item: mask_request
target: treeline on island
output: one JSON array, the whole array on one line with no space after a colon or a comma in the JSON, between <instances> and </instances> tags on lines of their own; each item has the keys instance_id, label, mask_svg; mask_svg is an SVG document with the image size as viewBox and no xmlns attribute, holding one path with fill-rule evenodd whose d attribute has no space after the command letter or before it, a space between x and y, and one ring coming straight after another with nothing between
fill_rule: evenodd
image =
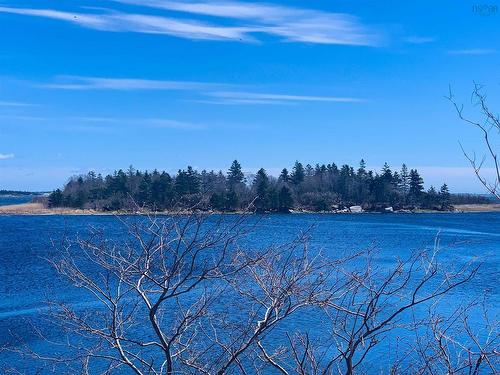
<instances>
[{"instance_id":1,"label":"treeline on island","mask_svg":"<svg viewBox=\"0 0 500 375\"><path fill-rule=\"evenodd\" d=\"M395 210L416 209L450 210L453 198L445 183L438 189L431 187L425 192L423 179L416 169L408 169L404 163L400 170L394 170L386 163L380 172L367 170L365 161L361 160L358 169L348 165L338 166L334 164L311 166L296 162L291 170L283 169L279 177L271 176L262 168L253 176L245 176L239 162L235 160L226 173L219 171L197 171L190 166L174 175L156 170L150 172L137 170L132 167L125 171L121 169L106 177L93 172L71 178L62 190L58 189L49 194L48 207L86 208L103 211L135 210L139 207L158 211L188 209L220 211L226 212L248 210L259 212L288 212L292 210L331 211L340 210L356 205L367 211L383 211L391 207Z\"/></svg>"}]
</instances>

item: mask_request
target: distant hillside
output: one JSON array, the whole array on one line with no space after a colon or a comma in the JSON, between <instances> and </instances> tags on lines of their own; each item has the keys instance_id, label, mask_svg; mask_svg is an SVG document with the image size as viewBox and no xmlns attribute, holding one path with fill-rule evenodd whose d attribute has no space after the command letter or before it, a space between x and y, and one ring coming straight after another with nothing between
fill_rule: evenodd
<instances>
[{"instance_id":1,"label":"distant hillside","mask_svg":"<svg viewBox=\"0 0 500 375\"><path fill-rule=\"evenodd\" d=\"M460 193L456 193L451 195L450 203L454 205L469 204L482 204L497 203L498 199L494 196L490 194L480 194Z\"/></svg>"}]
</instances>

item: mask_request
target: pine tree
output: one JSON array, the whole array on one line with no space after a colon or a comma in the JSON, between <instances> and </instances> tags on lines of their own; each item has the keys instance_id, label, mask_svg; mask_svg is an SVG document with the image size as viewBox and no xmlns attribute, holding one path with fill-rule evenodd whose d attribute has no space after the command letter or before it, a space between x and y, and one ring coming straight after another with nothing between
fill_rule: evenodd
<instances>
[{"instance_id":1,"label":"pine tree","mask_svg":"<svg viewBox=\"0 0 500 375\"><path fill-rule=\"evenodd\" d=\"M401 178L400 189L403 195L405 196L409 193L410 183L410 177L406 164L403 164L401 169L400 178Z\"/></svg>"},{"instance_id":2,"label":"pine tree","mask_svg":"<svg viewBox=\"0 0 500 375\"><path fill-rule=\"evenodd\" d=\"M392 185L394 190L396 191L398 190L400 185L401 185L401 178L398 172L396 170L393 174L392 179Z\"/></svg>"},{"instance_id":3,"label":"pine tree","mask_svg":"<svg viewBox=\"0 0 500 375\"><path fill-rule=\"evenodd\" d=\"M63 195L61 190L59 189L54 190L49 196L48 201L48 206L49 208L58 207L62 206L63 202Z\"/></svg>"},{"instance_id":4,"label":"pine tree","mask_svg":"<svg viewBox=\"0 0 500 375\"><path fill-rule=\"evenodd\" d=\"M244 175L240 164L236 159L232 163L231 167L230 167L227 175L227 179L230 189L234 189L235 186L241 183L243 183L244 179Z\"/></svg>"},{"instance_id":5,"label":"pine tree","mask_svg":"<svg viewBox=\"0 0 500 375\"><path fill-rule=\"evenodd\" d=\"M450 193L447 184L443 184L440 189L439 196L439 202L441 206L441 209L449 209L450 207Z\"/></svg>"},{"instance_id":6,"label":"pine tree","mask_svg":"<svg viewBox=\"0 0 500 375\"><path fill-rule=\"evenodd\" d=\"M177 195L177 196L181 197L184 195L189 194L189 179L186 172L182 170L179 170L175 179L175 191Z\"/></svg>"},{"instance_id":7,"label":"pine tree","mask_svg":"<svg viewBox=\"0 0 500 375\"><path fill-rule=\"evenodd\" d=\"M226 195L225 203L225 207L224 208L230 211L233 211L239 208L239 199L237 194L234 190L230 190Z\"/></svg>"},{"instance_id":8,"label":"pine tree","mask_svg":"<svg viewBox=\"0 0 500 375\"><path fill-rule=\"evenodd\" d=\"M361 158L360 164L359 162L359 167L357 171L357 176L361 178L365 177L366 173L366 163L363 158L362 160Z\"/></svg>"},{"instance_id":9,"label":"pine tree","mask_svg":"<svg viewBox=\"0 0 500 375\"><path fill-rule=\"evenodd\" d=\"M255 207L258 212L262 212L266 211L269 207L268 195L269 183L269 179L265 170L262 167L257 173L255 177L253 185L257 196L255 200Z\"/></svg>"},{"instance_id":10,"label":"pine tree","mask_svg":"<svg viewBox=\"0 0 500 375\"><path fill-rule=\"evenodd\" d=\"M423 184L424 184L423 180L416 169L412 169L411 171L410 169L409 180L410 178L409 187L409 195L413 204L416 204L420 202L420 200L422 193L424 189Z\"/></svg>"},{"instance_id":11,"label":"pine tree","mask_svg":"<svg viewBox=\"0 0 500 375\"><path fill-rule=\"evenodd\" d=\"M223 194L224 193L220 193L214 192L211 196L209 202L211 208L218 211L223 211L225 208L225 198Z\"/></svg>"},{"instance_id":12,"label":"pine tree","mask_svg":"<svg viewBox=\"0 0 500 375\"><path fill-rule=\"evenodd\" d=\"M288 171L285 167L281 172L279 177L279 181L285 183L285 184L289 182L290 178Z\"/></svg>"},{"instance_id":13,"label":"pine tree","mask_svg":"<svg viewBox=\"0 0 500 375\"><path fill-rule=\"evenodd\" d=\"M347 165L342 165L341 169L340 170L338 184L338 192L345 200L349 200L351 198L350 195L352 189L351 168Z\"/></svg>"},{"instance_id":14,"label":"pine tree","mask_svg":"<svg viewBox=\"0 0 500 375\"><path fill-rule=\"evenodd\" d=\"M314 176L314 171L313 167L309 164L307 164L305 168L305 174L307 177L311 177Z\"/></svg>"},{"instance_id":15,"label":"pine tree","mask_svg":"<svg viewBox=\"0 0 500 375\"><path fill-rule=\"evenodd\" d=\"M300 162L296 161L292 171L291 178L293 184L298 185L304 181L305 175L305 171L303 166Z\"/></svg>"},{"instance_id":16,"label":"pine tree","mask_svg":"<svg viewBox=\"0 0 500 375\"><path fill-rule=\"evenodd\" d=\"M140 182L138 194L136 198L137 199L137 203L141 206L148 206L151 202L151 186L152 184L151 177L147 171L146 171L143 176L141 183Z\"/></svg>"},{"instance_id":17,"label":"pine tree","mask_svg":"<svg viewBox=\"0 0 500 375\"><path fill-rule=\"evenodd\" d=\"M431 184L431 186L427 192L425 202L426 200L426 207L431 209L435 208L434 207L438 202L438 194L435 188Z\"/></svg>"},{"instance_id":18,"label":"pine tree","mask_svg":"<svg viewBox=\"0 0 500 375\"><path fill-rule=\"evenodd\" d=\"M292 209L294 204L292 195L290 189L286 186L282 186L281 191L280 189L278 200L279 198L279 208L278 208L280 212L286 213L290 212L290 209Z\"/></svg>"},{"instance_id":19,"label":"pine tree","mask_svg":"<svg viewBox=\"0 0 500 375\"><path fill-rule=\"evenodd\" d=\"M389 183L392 182L392 172L387 162L385 162L383 167L382 170L382 177L385 181Z\"/></svg>"},{"instance_id":20,"label":"pine tree","mask_svg":"<svg viewBox=\"0 0 500 375\"><path fill-rule=\"evenodd\" d=\"M200 192L200 177L198 172L194 170L191 166L188 166L187 169L186 174L188 186L188 190L189 194L195 194Z\"/></svg>"}]
</instances>

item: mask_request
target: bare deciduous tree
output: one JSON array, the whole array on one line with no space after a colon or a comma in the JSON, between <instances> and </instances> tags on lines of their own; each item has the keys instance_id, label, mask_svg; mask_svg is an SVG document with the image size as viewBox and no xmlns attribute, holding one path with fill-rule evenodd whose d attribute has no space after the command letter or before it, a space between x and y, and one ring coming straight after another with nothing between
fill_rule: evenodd
<instances>
[{"instance_id":1,"label":"bare deciduous tree","mask_svg":"<svg viewBox=\"0 0 500 375\"><path fill-rule=\"evenodd\" d=\"M393 356L387 358L387 365L396 374L412 368L424 373L431 373L418 364L430 362L435 370L448 358L455 360L460 357L463 346L447 347L447 351L441 350L440 342L459 343L459 337L449 333L442 318L433 313L411 320L412 314L419 314L471 279L477 271L478 265L466 264L454 271L450 267L444 268L438 262L438 246L432 251L419 253L393 264L376 262L372 251L340 255L334 259L325 256L320 250L310 250L308 232L301 234L293 241L284 245L255 249L248 234L252 227L245 215L223 216L192 215L163 217L143 216L122 220L129 236L118 235L117 240L99 230L92 230L89 237L63 241L64 254L61 259L52 261L57 270L75 286L89 292L95 304L82 306L54 302L49 317L64 338L59 343L62 351L42 354L26 346L21 351L34 362L40 362L56 373L66 373L205 374L351 374L369 371L369 355L377 347L384 347L390 335L400 329L423 331L431 334L417 336L420 350L412 348L415 358L408 364L407 357L399 361ZM463 309L464 333L477 344L468 353L480 369L495 369L497 336L483 341L467 323L467 309Z\"/></svg>"},{"instance_id":2,"label":"bare deciduous tree","mask_svg":"<svg viewBox=\"0 0 500 375\"><path fill-rule=\"evenodd\" d=\"M438 246L432 252L417 252L405 261L399 261L395 266L387 268L376 266L371 253L354 259L356 264L350 266L344 262L335 271L344 274L342 287L320 306L328 318L329 330L324 332L323 337L327 336L322 345L310 340L308 335L299 335L291 345L297 367L296 374L341 374L368 373L381 369L367 367L366 359L370 351L383 342L385 345L390 334L398 330L413 331L430 326L429 320L412 321L409 318L415 310L429 302L434 302L473 278L480 266L466 265L455 271L445 268L438 263ZM393 354L391 367L394 373L399 373L400 365Z\"/></svg>"},{"instance_id":3,"label":"bare deciduous tree","mask_svg":"<svg viewBox=\"0 0 500 375\"><path fill-rule=\"evenodd\" d=\"M456 308L451 315L445 316L432 307L428 315L428 321L423 324L422 334L417 333L416 337L412 362L408 364L407 371L417 374L477 374L486 373L497 374L499 358L498 343L500 338L498 330L498 322L492 320L488 313L485 301L480 301ZM475 319L482 327L481 332L471 328L470 319Z\"/></svg>"},{"instance_id":4,"label":"bare deciduous tree","mask_svg":"<svg viewBox=\"0 0 500 375\"><path fill-rule=\"evenodd\" d=\"M475 152L471 153L467 152L461 145L463 153L469 162L479 180L486 189L500 200L500 166L497 152L498 152L500 129L500 117L492 111L488 105L487 97L481 85L475 83L471 98L473 105L479 107L480 114L482 118L477 120L469 117L464 113L464 106L456 103L451 88L447 98L453 105L460 119L465 122L478 128L482 134L486 151L484 156L478 159ZM491 164L495 172L492 180L488 179L482 172L482 169L485 164Z\"/></svg>"}]
</instances>

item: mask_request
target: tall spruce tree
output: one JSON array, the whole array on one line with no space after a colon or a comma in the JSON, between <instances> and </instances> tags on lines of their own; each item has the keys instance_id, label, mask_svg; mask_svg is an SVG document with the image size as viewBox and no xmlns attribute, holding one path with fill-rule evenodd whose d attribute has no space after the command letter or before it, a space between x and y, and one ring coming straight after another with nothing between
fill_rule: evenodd
<instances>
[{"instance_id":1,"label":"tall spruce tree","mask_svg":"<svg viewBox=\"0 0 500 375\"><path fill-rule=\"evenodd\" d=\"M138 193L136 197L137 203L141 206L148 206L151 202L151 186L152 182L150 174L146 171L143 176L141 181L139 185L139 189Z\"/></svg>"},{"instance_id":2,"label":"tall spruce tree","mask_svg":"<svg viewBox=\"0 0 500 375\"><path fill-rule=\"evenodd\" d=\"M436 204L438 204L438 194L435 188L431 185L426 194L426 196L424 200L426 208L433 209Z\"/></svg>"},{"instance_id":3,"label":"tall spruce tree","mask_svg":"<svg viewBox=\"0 0 500 375\"><path fill-rule=\"evenodd\" d=\"M410 170L409 179L410 179L409 186L409 195L412 203L417 205L420 201L421 196L424 189L423 185L424 185L423 179L422 178L416 169L412 169Z\"/></svg>"},{"instance_id":4,"label":"tall spruce tree","mask_svg":"<svg viewBox=\"0 0 500 375\"><path fill-rule=\"evenodd\" d=\"M305 175L305 171L303 166L300 162L296 161L295 163L290 177L294 185L298 185L302 183L304 181Z\"/></svg>"},{"instance_id":5,"label":"tall spruce tree","mask_svg":"<svg viewBox=\"0 0 500 375\"><path fill-rule=\"evenodd\" d=\"M198 172L194 170L191 166L188 166L187 169L186 174L188 190L189 194L196 194L200 192L200 176Z\"/></svg>"},{"instance_id":6,"label":"tall spruce tree","mask_svg":"<svg viewBox=\"0 0 500 375\"><path fill-rule=\"evenodd\" d=\"M244 173L242 172L242 168L240 164L237 160L234 160L231 165L231 166L228 171L227 175L227 179L230 189L234 189L236 185L243 183L244 179Z\"/></svg>"},{"instance_id":7,"label":"tall spruce tree","mask_svg":"<svg viewBox=\"0 0 500 375\"><path fill-rule=\"evenodd\" d=\"M410 176L406 164L402 164L402 166L400 176L401 181L400 184L400 189L401 193L405 196L409 193L410 183Z\"/></svg>"},{"instance_id":8,"label":"tall spruce tree","mask_svg":"<svg viewBox=\"0 0 500 375\"><path fill-rule=\"evenodd\" d=\"M289 182L290 180L290 178L288 170L285 168L284 167L280 174L279 179L279 181L285 183L285 184Z\"/></svg>"},{"instance_id":9,"label":"tall spruce tree","mask_svg":"<svg viewBox=\"0 0 500 375\"><path fill-rule=\"evenodd\" d=\"M63 198L64 198L61 190L60 189L56 189L50 194L48 200L48 204L49 208L58 207L62 206L63 202Z\"/></svg>"},{"instance_id":10,"label":"tall spruce tree","mask_svg":"<svg viewBox=\"0 0 500 375\"><path fill-rule=\"evenodd\" d=\"M366 163L363 158L362 160L361 158L357 172L357 176L361 178L364 178L366 175Z\"/></svg>"},{"instance_id":11,"label":"tall spruce tree","mask_svg":"<svg viewBox=\"0 0 500 375\"><path fill-rule=\"evenodd\" d=\"M279 205L278 210L283 213L288 213L293 207L294 201L290 190L286 185L282 186L279 192L278 201L279 199Z\"/></svg>"},{"instance_id":12,"label":"tall spruce tree","mask_svg":"<svg viewBox=\"0 0 500 375\"><path fill-rule=\"evenodd\" d=\"M449 189L446 183L441 186L439 193L439 202L442 210L451 208L450 207L450 194Z\"/></svg>"},{"instance_id":13,"label":"tall spruce tree","mask_svg":"<svg viewBox=\"0 0 500 375\"><path fill-rule=\"evenodd\" d=\"M269 189L269 179L265 170L265 169L261 168L257 173L254 180L253 184L256 194L255 205L256 211L261 212L265 212L269 207L269 195L268 197Z\"/></svg>"}]
</instances>

